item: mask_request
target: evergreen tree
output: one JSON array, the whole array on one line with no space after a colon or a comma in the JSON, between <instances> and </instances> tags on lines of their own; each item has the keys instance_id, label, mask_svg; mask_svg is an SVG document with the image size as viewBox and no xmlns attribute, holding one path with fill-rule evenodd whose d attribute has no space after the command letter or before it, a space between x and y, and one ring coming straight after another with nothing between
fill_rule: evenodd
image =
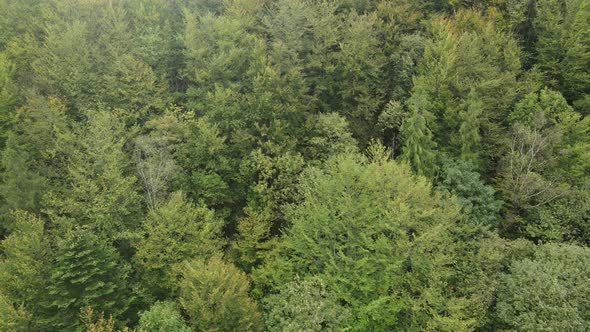
<instances>
[{"instance_id":1,"label":"evergreen tree","mask_svg":"<svg viewBox=\"0 0 590 332\"><path fill-rule=\"evenodd\" d=\"M440 151L447 151L458 157L481 159L481 165L486 171L493 166L492 162L500 157L503 148L502 139L505 132L504 121L520 92L519 88L527 91L527 87L516 80L521 71L520 51L516 42L511 35L501 30L492 17L485 17L482 13L470 10L462 10L451 18L434 19L429 31L432 36L426 45L423 58L419 62L412 92L412 99L420 99L422 105L428 105L428 111L435 117L428 124ZM480 154L479 158L473 155L473 148L468 144L477 144Z\"/></svg>"},{"instance_id":2,"label":"evergreen tree","mask_svg":"<svg viewBox=\"0 0 590 332\"><path fill-rule=\"evenodd\" d=\"M482 104L478 99L473 89L468 95L466 103L465 110L461 112L459 116L462 122L459 129L459 134L461 142L461 153L460 155L462 160L469 161L477 165L479 161L479 155L478 150L480 146L481 138L479 131L480 129L480 124L479 122L482 115Z\"/></svg>"},{"instance_id":3,"label":"evergreen tree","mask_svg":"<svg viewBox=\"0 0 590 332\"><path fill-rule=\"evenodd\" d=\"M14 69L13 65L7 58L5 54L0 52L0 133L0 147L4 147L5 140L13 119L15 99L15 88L11 76Z\"/></svg>"},{"instance_id":4,"label":"evergreen tree","mask_svg":"<svg viewBox=\"0 0 590 332\"><path fill-rule=\"evenodd\" d=\"M49 186L56 188L62 186L61 177L63 172L60 155L57 151L57 145L58 137L67 133L65 107L60 99L34 96L30 98L27 104L18 111L14 128L8 135L8 139L1 158L0 194L3 199L1 210L3 214L7 214L10 210L17 209L38 213L42 207L42 198Z\"/></svg>"},{"instance_id":5,"label":"evergreen tree","mask_svg":"<svg viewBox=\"0 0 590 332\"><path fill-rule=\"evenodd\" d=\"M129 159L124 150L124 146L127 139L122 120L115 114L103 111L88 112L88 121L84 126L77 128L71 133L60 137L57 149L64 155L66 172L63 179L64 187L55 187L45 196L44 203L45 207L44 212L48 214L54 222L60 222L66 220L80 225L84 225L110 239L115 239L121 236L120 232L132 230L137 226L140 198L137 192L135 176L129 174L130 168Z\"/></svg>"},{"instance_id":6,"label":"evergreen tree","mask_svg":"<svg viewBox=\"0 0 590 332\"><path fill-rule=\"evenodd\" d=\"M63 230L57 239L55 251L52 253L46 298L42 304L44 308L41 315L40 324L43 329L54 331L66 330L73 331L82 330L83 325L79 318L82 309L89 307L108 316L112 315L116 320L121 319L128 308L132 299L127 286L127 276L129 272L129 266L124 263L115 249L87 228L77 228L70 230Z\"/></svg>"},{"instance_id":7,"label":"evergreen tree","mask_svg":"<svg viewBox=\"0 0 590 332\"><path fill-rule=\"evenodd\" d=\"M10 331L21 332L28 331L29 327L28 323L29 319L27 312L21 307L14 307L10 300L0 293L0 329L4 331Z\"/></svg>"},{"instance_id":8,"label":"evergreen tree","mask_svg":"<svg viewBox=\"0 0 590 332\"><path fill-rule=\"evenodd\" d=\"M546 75L546 82L552 87L559 90L570 102L577 101L583 102L589 92L588 87L589 77L588 68L590 57L590 50L588 46L588 41L590 37L590 7L586 1L578 0L563 2L548 0L537 0L535 4L535 15L533 22L536 39L534 50L535 54L535 59L539 67ZM586 115L588 110L587 105L582 107Z\"/></svg>"},{"instance_id":9,"label":"evergreen tree","mask_svg":"<svg viewBox=\"0 0 590 332\"><path fill-rule=\"evenodd\" d=\"M24 211L14 211L11 216L14 224L11 234L1 242L2 256L0 263L0 294L9 306L5 308L7 315L12 318L5 317L14 324L25 324L26 329L37 329L37 315L40 311L39 305L45 298L48 272L47 274L48 262L47 256L48 250L48 244L44 236L44 228L43 221L37 217Z\"/></svg>"},{"instance_id":10,"label":"evergreen tree","mask_svg":"<svg viewBox=\"0 0 590 332\"><path fill-rule=\"evenodd\" d=\"M436 154L435 150L436 144L433 140L432 133L429 128L429 123L432 117L431 113L423 109L423 105L418 105L419 101L416 101L417 105L414 106L413 114L407 118L401 128L401 132L403 139L402 158L410 163L415 171L419 174L429 176L434 175L435 158Z\"/></svg>"}]
</instances>

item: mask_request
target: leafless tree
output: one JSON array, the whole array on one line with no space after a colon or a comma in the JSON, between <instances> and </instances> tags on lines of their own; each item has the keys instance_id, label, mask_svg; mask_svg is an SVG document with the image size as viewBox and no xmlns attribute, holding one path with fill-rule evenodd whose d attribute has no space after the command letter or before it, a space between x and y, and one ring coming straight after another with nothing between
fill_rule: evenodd
<instances>
[{"instance_id":1,"label":"leafless tree","mask_svg":"<svg viewBox=\"0 0 590 332\"><path fill-rule=\"evenodd\" d=\"M170 181L177 167L171 155L169 147L166 140L148 136L141 136L136 140L135 151L137 170L144 188L146 204L150 210L156 209L167 197L169 193Z\"/></svg>"}]
</instances>

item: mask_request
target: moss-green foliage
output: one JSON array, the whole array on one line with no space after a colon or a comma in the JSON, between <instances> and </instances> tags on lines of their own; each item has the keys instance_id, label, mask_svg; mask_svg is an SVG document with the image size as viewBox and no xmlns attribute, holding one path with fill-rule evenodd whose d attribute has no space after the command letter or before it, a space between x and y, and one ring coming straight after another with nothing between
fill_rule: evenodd
<instances>
[{"instance_id":1,"label":"moss-green foliage","mask_svg":"<svg viewBox=\"0 0 590 332\"><path fill-rule=\"evenodd\" d=\"M65 108L61 100L53 97L45 98L38 96L31 96L26 105L19 109L15 117L16 122L8 136L1 160L2 170L0 186L0 195L4 198L1 210L3 214L9 214L11 209L21 209L36 213L40 212L42 208L42 198L50 186L50 184L54 189L62 185L57 180L64 171L59 161L60 156L57 152L58 137L68 131L66 120ZM11 227L7 225L3 227Z\"/></svg>"},{"instance_id":2,"label":"moss-green foliage","mask_svg":"<svg viewBox=\"0 0 590 332\"><path fill-rule=\"evenodd\" d=\"M5 319L4 324L15 324L15 329L22 324L31 328L36 328L35 321L40 310L39 304L45 297L48 273L47 269L48 255L47 242L44 238L44 228L42 220L32 214L22 211L15 211L10 216L13 221L13 225L10 235L2 241L2 254L0 262L0 294L5 305L4 311Z\"/></svg>"},{"instance_id":3,"label":"moss-green foliage","mask_svg":"<svg viewBox=\"0 0 590 332\"><path fill-rule=\"evenodd\" d=\"M588 43L590 36L590 5L585 1L580 0L563 2L545 0L535 1L535 15L533 19L533 30L536 36L536 41L534 49L535 59L539 67L546 75L546 81L553 87L558 89L571 101L579 101L584 105L582 109L583 113L588 114L588 105L582 101L589 94L588 85L589 79L588 66L590 62L590 50Z\"/></svg>"},{"instance_id":4,"label":"moss-green foliage","mask_svg":"<svg viewBox=\"0 0 590 332\"><path fill-rule=\"evenodd\" d=\"M12 74L14 70L14 65L9 61L4 53L0 53L0 129L2 129L2 134L0 137L0 146L3 146L11 123L14 111L13 107L15 103L15 87L12 81Z\"/></svg>"},{"instance_id":5,"label":"moss-green foliage","mask_svg":"<svg viewBox=\"0 0 590 332\"><path fill-rule=\"evenodd\" d=\"M409 166L388 161L381 154L375 154L375 159L369 160L357 155L342 155L329 160L323 169L313 168L302 174L300 189L303 202L288 209L286 218L292 224L278 248L275 259L255 272L257 286L278 289L296 275L320 277L338 301L352 309L351 319L343 324L355 330L378 329L395 329L404 326L424 327L431 324L449 324L458 328L466 328L470 324L461 312L461 299L450 300L456 310L439 315L437 305L450 305L440 292L448 272L444 262L451 258L443 254L426 254L440 251L439 245L444 246L448 230L459 217L457 205L434 194L425 178L412 176ZM425 294L415 298L409 294Z\"/></svg>"},{"instance_id":6,"label":"moss-green foliage","mask_svg":"<svg viewBox=\"0 0 590 332\"><path fill-rule=\"evenodd\" d=\"M196 257L207 258L221 249L223 242L220 235L222 225L218 219L214 216L213 211L201 206L195 206L184 198L181 193L174 193L164 205L148 214L143 226L143 237L137 244L135 257L137 269L142 276L142 283L147 292L160 299L168 299L176 292L177 288L176 276L172 269L177 265L185 260Z\"/></svg>"},{"instance_id":7,"label":"moss-green foliage","mask_svg":"<svg viewBox=\"0 0 590 332\"><path fill-rule=\"evenodd\" d=\"M184 321L175 303L173 302L157 302L151 306L149 310L144 312L140 315L139 330L147 332L190 332L191 330Z\"/></svg>"},{"instance_id":8,"label":"moss-green foliage","mask_svg":"<svg viewBox=\"0 0 590 332\"><path fill-rule=\"evenodd\" d=\"M586 0L196 0L0 0L0 330L12 331L284 331L477 331L512 330L583 331L589 329L584 300L563 290L585 292L580 277L587 265L576 260L590 243L590 2Z\"/></svg>"},{"instance_id":9,"label":"moss-green foliage","mask_svg":"<svg viewBox=\"0 0 590 332\"><path fill-rule=\"evenodd\" d=\"M520 51L510 34L498 28L494 19L472 11L460 11L453 20L445 19L435 19L430 30L432 36L426 45L423 57L418 66L411 98L411 105L431 114L436 118L429 121L428 127L433 133L434 140L440 145L439 149L446 150L457 156L488 167L489 158L496 158L501 149L502 124L519 92L517 80L521 70Z\"/></svg>"},{"instance_id":10,"label":"moss-green foliage","mask_svg":"<svg viewBox=\"0 0 590 332\"><path fill-rule=\"evenodd\" d=\"M49 264L49 277L47 281L46 296L42 304L43 308L39 324L43 329L52 330L81 330L83 324L79 318L82 310L86 308L91 308L108 316L112 315L115 319L124 321L124 315L132 299L127 284L127 278L129 271L129 266L121 260L116 249L93 233L82 227L70 230L64 230L59 236Z\"/></svg>"},{"instance_id":11,"label":"moss-green foliage","mask_svg":"<svg viewBox=\"0 0 590 332\"><path fill-rule=\"evenodd\" d=\"M262 331L261 315L258 311L256 303L251 300L248 295L249 282L247 276L230 263L226 263L218 255L207 260L197 259L186 262L180 267L181 276L179 302L189 319L190 325L195 331Z\"/></svg>"},{"instance_id":12,"label":"moss-green foliage","mask_svg":"<svg viewBox=\"0 0 590 332\"><path fill-rule=\"evenodd\" d=\"M590 293L590 282L588 281L590 252L587 248L568 245L547 244L538 247L533 257L515 261L511 264L510 269L502 279L502 286L499 291L497 309L498 317L502 327L511 331L531 331L535 330L560 331L583 331L589 328L590 307L587 300Z\"/></svg>"},{"instance_id":13,"label":"moss-green foliage","mask_svg":"<svg viewBox=\"0 0 590 332\"><path fill-rule=\"evenodd\" d=\"M87 112L88 120L84 125L58 137L56 150L63 155L63 187L52 187L50 192L44 197L45 212L57 223L66 220L78 224L87 226L92 230L103 234L110 239L117 238L122 232L137 227L137 216L140 206L140 198L137 192L137 180L133 173L129 174L130 162L123 149L127 139L122 119L115 114L104 111Z\"/></svg>"},{"instance_id":14,"label":"moss-green foliage","mask_svg":"<svg viewBox=\"0 0 590 332\"><path fill-rule=\"evenodd\" d=\"M301 280L297 277L295 280L285 285L278 294L272 294L264 299L264 307L266 311L265 318L267 329L271 331L336 331L340 323L348 318L348 310L339 305L334 294L330 292L319 278L311 278L307 280Z\"/></svg>"},{"instance_id":15,"label":"moss-green foliage","mask_svg":"<svg viewBox=\"0 0 590 332\"><path fill-rule=\"evenodd\" d=\"M7 331L27 331L28 327L29 327L28 322L30 318L25 310L21 307L14 307L14 306L9 299L0 293L0 329Z\"/></svg>"}]
</instances>

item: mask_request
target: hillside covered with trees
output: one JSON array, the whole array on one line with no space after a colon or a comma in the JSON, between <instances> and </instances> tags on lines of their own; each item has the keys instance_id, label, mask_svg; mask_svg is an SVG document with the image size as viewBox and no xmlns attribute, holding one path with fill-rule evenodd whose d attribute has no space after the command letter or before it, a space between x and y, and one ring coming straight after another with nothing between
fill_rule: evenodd
<instances>
[{"instance_id":1,"label":"hillside covered with trees","mask_svg":"<svg viewBox=\"0 0 590 332\"><path fill-rule=\"evenodd\" d=\"M0 0L0 331L176 332L223 331L590 331L590 0Z\"/></svg>"}]
</instances>

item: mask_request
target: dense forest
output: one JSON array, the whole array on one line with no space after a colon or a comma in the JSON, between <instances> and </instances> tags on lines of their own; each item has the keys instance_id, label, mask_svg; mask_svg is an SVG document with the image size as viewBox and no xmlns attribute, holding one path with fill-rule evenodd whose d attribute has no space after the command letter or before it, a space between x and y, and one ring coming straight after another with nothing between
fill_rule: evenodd
<instances>
[{"instance_id":1,"label":"dense forest","mask_svg":"<svg viewBox=\"0 0 590 332\"><path fill-rule=\"evenodd\" d=\"M590 331L590 0L0 0L0 331L177 332L204 331Z\"/></svg>"}]
</instances>

